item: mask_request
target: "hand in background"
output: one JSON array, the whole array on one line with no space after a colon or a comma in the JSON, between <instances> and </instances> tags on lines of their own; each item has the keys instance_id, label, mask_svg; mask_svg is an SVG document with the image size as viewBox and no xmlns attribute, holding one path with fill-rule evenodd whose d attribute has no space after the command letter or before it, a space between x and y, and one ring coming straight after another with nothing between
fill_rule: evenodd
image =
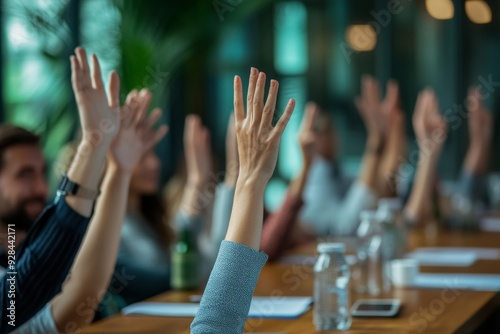
<instances>
[{"instance_id":1,"label":"hand in background","mask_svg":"<svg viewBox=\"0 0 500 334\"><path fill-rule=\"evenodd\" d=\"M209 178L209 174L212 168L212 163L210 139L210 133L208 129L202 125L201 118L197 115L188 115L185 122L184 137L184 142L185 156L188 176L187 177L188 185L199 187L205 184Z\"/></svg>"},{"instance_id":2,"label":"hand in background","mask_svg":"<svg viewBox=\"0 0 500 334\"><path fill-rule=\"evenodd\" d=\"M249 80L249 84L247 96L247 111L246 116L243 101L243 97L241 79L237 76L235 77L234 88L235 126L236 131L240 165L240 178L248 182L258 181L262 184L266 184L273 174L276 164L281 136L291 116L296 102L292 98L288 103L283 114L274 128L272 125L272 120L275 108L279 83L275 80L271 80L268 96L264 105L264 91L266 79L266 75L262 72L257 75L258 71L252 68L252 73Z\"/></svg>"},{"instance_id":3,"label":"hand in background","mask_svg":"<svg viewBox=\"0 0 500 334\"><path fill-rule=\"evenodd\" d=\"M72 84L77 104L82 130L84 140L94 145L98 145L103 141L109 143L117 132L120 126L119 79L118 74L114 71L110 73L109 84L108 83L109 96L107 96L102 80L100 66L96 55L92 55L92 62L93 68L91 76L85 50L79 46L75 51L76 55L70 57L72 73Z\"/></svg>"},{"instance_id":4,"label":"hand in background","mask_svg":"<svg viewBox=\"0 0 500 334\"><path fill-rule=\"evenodd\" d=\"M120 130L113 141L110 148L108 159L110 167L118 169L125 172L132 172L144 154L151 149L164 137L168 130L167 126L163 125L156 130L154 128L155 123L161 118L162 112L159 108L154 109L150 115L146 117L147 110L151 99L151 94L148 90L144 89L140 92L134 91L130 92L122 109L123 116L121 120Z\"/></svg>"},{"instance_id":5,"label":"hand in background","mask_svg":"<svg viewBox=\"0 0 500 334\"><path fill-rule=\"evenodd\" d=\"M420 157L425 158L429 156L439 156L447 135L447 124L443 117L440 114L438 100L433 90L431 89L425 89L418 95L413 118L413 125L421 153Z\"/></svg>"},{"instance_id":6,"label":"hand in background","mask_svg":"<svg viewBox=\"0 0 500 334\"><path fill-rule=\"evenodd\" d=\"M187 183L183 193L180 205L180 210L185 214L189 216L199 216L206 208L210 204L204 199L207 199L202 189L208 181L212 166L212 161L210 141L210 134L208 129L202 125L200 117L196 115L188 115L185 122L184 137L184 152L186 161L187 175Z\"/></svg>"},{"instance_id":7,"label":"hand in background","mask_svg":"<svg viewBox=\"0 0 500 334\"><path fill-rule=\"evenodd\" d=\"M377 81L374 77L367 75L362 76L361 89L361 96L355 99L355 104L367 130L369 140L378 142L375 144L381 144L383 139L386 125L385 118L383 113L382 104L380 97L379 85Z\"/></svg>"},{"instance_id":8,"label":"hand in background","mask_svg":"<svg viewBox=\"0 0 500 334\"><path fill-rule=\"evenodd\" d=\"M392 155L403 156L405 153L407 140L404 122L405 118L399 102L399 86L397 82L391 79L387 84L386 95L382 105L382 112L386 120L387 132L387 145L388 153Z\"/></svg>"},{"instance_id":9,"label":"hand in background","mask_svg":"<svg viewBox=\"0 0 500 334\"><path fill-rule=\"evenodd\" d=\"M239 162L237 142L235 128L235 124L234 113L231 114L228 124L226 138L226 168L225 181L226 185L233 187L235 186L237 181L239 170Z\"/></svg>"},{"instance_id":10,"label":"hand in background","mask_svg":"<svg viewBox=\"0 0 500 334\"><path fill-rule=\"evenodd\" d=\"M401 162L404 158L406 154L407 144L407 139L405 125L405 118L400 106L399 95L399 87L397 81L391 80L387 82L386 95L382 104L382 112L384 116L386 124L386 136L385 147L382 158L379 178L378 193L380 197L393 197L397 196L396 187L396 177Z\"/></svg>"},{"instance_id":11,"label":"hand in background","mask_svg":"<svg viewBox=\"0 0 500 334\"><path fill-rule=\"evenodd\" d=\"M440 114L439 110L438 99L432 89L425 89L418 95L413 118L413 126L417 138L419 149L419 160L415 176L414 183L410 196L405 208L405 213L408 219L412 220L418 224L426 220L426 214L431 205L432 189L434 183L437 166L437 162L447 134L447 123Z\"/></svg>"},{"instance_id":12,"label":"hand in background","mask_svg":"<svg viewBox=\"0 0 500 334\"><path fill-rule=\"evenodd\" d=\"M465 169L474 174L483 174L487 172L488 166L488 158L491 145L493 126L493 119L492 114L484 105L481 100L477 91L478 87L470 87L468 94L468 98L469 102L468 106L469 118L468 122L469 132L469 147L465 161Z\"/></svg>"},{"instance_id":13,"label":"hand in background","mask_svg":"<svg viewBox=\"0 0 500 334\"><path fill-rule=\"evenodd\" d=\"M306 105L304 114L299 132L298 139L300 146L303 159L304 166L310 166L314 157L315 152L314 151L315 135L314 128L314 124L319 113L319 108L317 104L313 102L308 102Z\"/></svg>"}]
</instances>

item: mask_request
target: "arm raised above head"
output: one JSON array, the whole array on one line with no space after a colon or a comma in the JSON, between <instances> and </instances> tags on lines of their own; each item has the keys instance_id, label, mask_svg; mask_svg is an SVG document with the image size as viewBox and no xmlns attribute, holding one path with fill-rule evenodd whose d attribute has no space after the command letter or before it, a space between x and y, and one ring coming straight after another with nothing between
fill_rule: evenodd
<instances>
[{"instance_id":1,"label":"arm raised above head","mask_svg":"<svg viewBox=\"0 0 500 334\"><path fill-rule=\"evenodd\" d=\"M295 101L290 100L282 116L274 128L271 123L276 101L278 82L272 79L266 102L264 104L264 89L266 77L263 73L252 67L247 97L247 112L245 113L241 79L237 75L234 80L234 93L235 125L238 147L240 167L229 228L203 296L198 313L191 326L191 333L242 333L250 305L252 295L261 269L268 257L259 251L262 227L264 191L276 165L280 139L294 109Z\"/></svg>"}]
</instances>

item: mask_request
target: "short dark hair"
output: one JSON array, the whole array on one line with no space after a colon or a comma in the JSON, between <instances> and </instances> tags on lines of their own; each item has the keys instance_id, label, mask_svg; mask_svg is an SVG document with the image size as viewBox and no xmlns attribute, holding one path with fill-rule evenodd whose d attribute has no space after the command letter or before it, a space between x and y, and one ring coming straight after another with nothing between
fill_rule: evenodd
<instances>
[{"instance_id":1,"label":"short dark hair","mask_svg":"<svg viewBox=\"0 0 500 334\"><path fill-rule=\"evenodd\" d=\"M40 144L40 137L34 133L20 127L8 124L0 124L0 170L2 170L4 162L3 160L4 152L9 148L13 146L25 144L38 145Z\"/></svg>"}]
</instances>

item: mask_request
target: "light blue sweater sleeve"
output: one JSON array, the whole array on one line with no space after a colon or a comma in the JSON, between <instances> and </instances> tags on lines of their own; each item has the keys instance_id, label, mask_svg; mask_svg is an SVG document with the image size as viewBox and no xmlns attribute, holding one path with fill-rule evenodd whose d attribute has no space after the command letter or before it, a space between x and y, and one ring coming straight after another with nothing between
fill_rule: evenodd
<instances>
[{"instance_id":1,"label":"light blue sweater sleeve","mask_svg":"<svg viewBox=\"0 0 500 334\"><path fill-rule=\"evenodd\" d=\"M228 241L223 241L215 264L201 301L199 310L191 325L191 334L212 333L222 334L229 333L243 333L253 293L261 271L267 259L267 255L240 244Z\"/></svg>"},{"instance_id":2,"label":"light blue sweater sleeve","mask_svg":"<svg viewBox=\"0 0 500 334\"><path fill-rule=\"evenodd\" d=\"M57 334L59 333L54 322L53 316L52 316L50 304L48 304L32 318L26 322L20 327L12 332L12 334Z\"/></svg>"}]
</instances>

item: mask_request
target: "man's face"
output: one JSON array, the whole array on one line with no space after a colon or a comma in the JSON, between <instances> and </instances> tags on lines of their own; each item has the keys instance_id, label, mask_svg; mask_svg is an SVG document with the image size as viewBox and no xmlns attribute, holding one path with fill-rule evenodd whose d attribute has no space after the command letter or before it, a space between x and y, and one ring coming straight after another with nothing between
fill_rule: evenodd
<instances>
[{"instance_id":1,"label":"man's face","mask_svg":"<svg viewBox=\"0 0 500 334\"><path fill-rule=\"evenodd\" d=\"M16 224L16 228L20 230L27 230L34 222L45 206L48 195L48 186L45 178L46 166L44 158L40 148L36 145L28 144L20 144L8 148L4 153L2 158L3 166L0 172L0 221L4 224Z\"/></svg>"}]
</instances>

